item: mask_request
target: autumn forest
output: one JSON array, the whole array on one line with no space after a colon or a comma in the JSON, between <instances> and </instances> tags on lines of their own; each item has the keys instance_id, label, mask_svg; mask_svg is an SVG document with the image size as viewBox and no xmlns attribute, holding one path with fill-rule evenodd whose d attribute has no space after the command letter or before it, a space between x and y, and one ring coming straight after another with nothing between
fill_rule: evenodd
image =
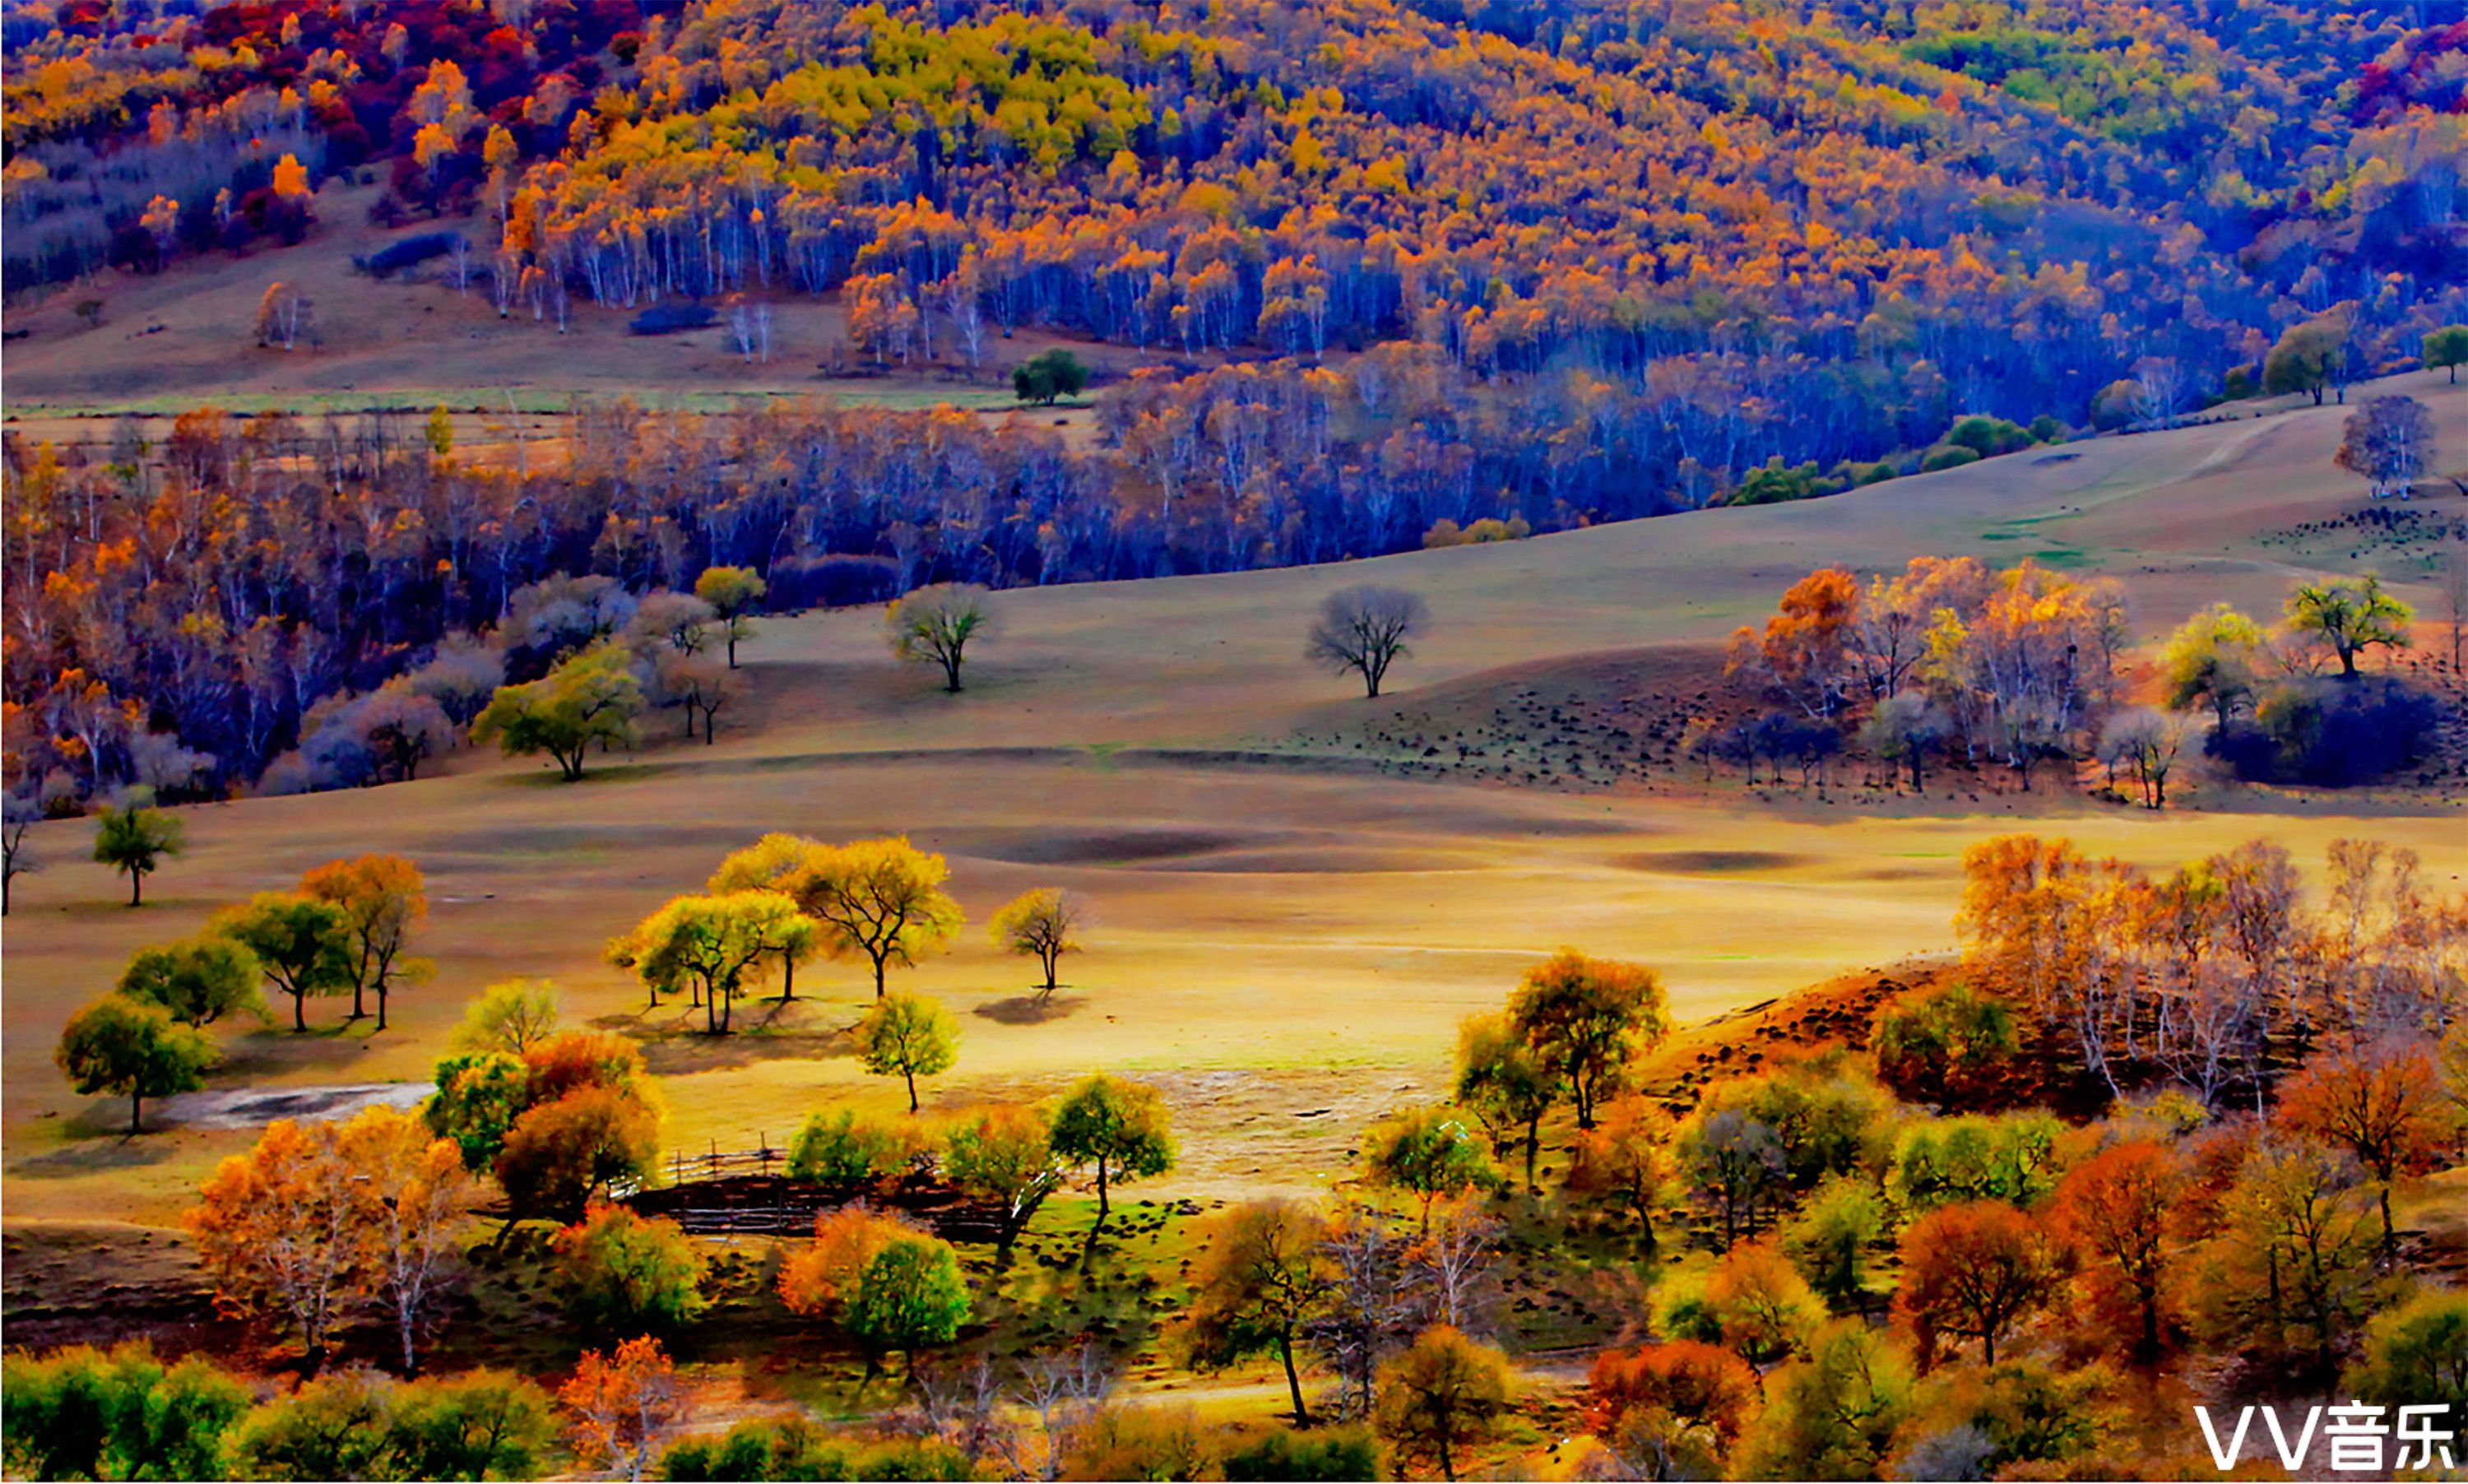
<instances>
[{"instance_id":1,"label":"autumn forest","mask_svg":"<svg viewBox=\"0 0 2468 1484\"><path fill-rule=\"evenodd\" d=\"M2453 0L14 0L0 11L0 786L1 1473L34 1479L1977 1479L2451 1476L2468 1450L2468 17Z\"/></svg>"}]
</instances>

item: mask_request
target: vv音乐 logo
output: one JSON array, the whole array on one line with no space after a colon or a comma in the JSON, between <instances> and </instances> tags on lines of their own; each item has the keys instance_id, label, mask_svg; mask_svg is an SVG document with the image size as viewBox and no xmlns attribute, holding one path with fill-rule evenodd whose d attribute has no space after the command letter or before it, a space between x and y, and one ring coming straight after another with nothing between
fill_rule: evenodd
<instances>
[{"instance_id":1,"label":"vv\u97f3\u4e50 logo","mask_svg":"<svg viewBox=\"0 0 2468 1484\"><path fill-rule=\"evenodd\" d=\"M2195 1407L2197 1420L2217 1468L2226 1473L2250 1456L2262 1459L2265 1441L2281 1465L2292 1473L2311 1466L2318 1444L2325 1449L2327 1468L2334 1472L2378 1473L2455 1468L2450 1404L2404 1404L2394 1408L2353 1401L2342 1405L2307 1407L2298 1426L2272 1406L2244 1406L2225 1438L2208 1407ZM2263 1427L2253 1427L2258 1414Z\"/></svg>"}]
</instances>

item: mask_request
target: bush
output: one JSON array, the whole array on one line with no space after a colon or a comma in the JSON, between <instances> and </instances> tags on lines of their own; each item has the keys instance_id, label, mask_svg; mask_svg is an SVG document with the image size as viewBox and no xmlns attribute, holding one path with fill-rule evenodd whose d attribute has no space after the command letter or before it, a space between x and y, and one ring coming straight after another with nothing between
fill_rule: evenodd
<instances>
[{"instance_id":1,"label":"bush","mask_svg":"<svg viewBox=\"0 0 2468 1484\"><path fill-rule=\"evenodd\" d=\"M2065 442L2071 436L2072 429L2064 421L2045 412L2034 419L2027 426L2027 433L2036 444L2053 444Z\"/></svg>"},{"instance_id":2,"label":"bush","mask_svg":"<svg viewBox=\"0 0 2468 1484\"><path fill-rule=\"evenodd\" d=\"M1905 1126L1895 1143L1886 1176L1886 1192L1905 1214L1914 1214L1947 1204L1992 1199L2028 1207L2053 1190L2062 1172L2058 1140L2062 1128L2052 1114L2037 1109L2003 1115L1969 1115L1945 1119L1916 1119Z\"/></svg>"},{"instance_id":3,"label":"bush","mask_svg":"<svg viewBox=\"0 0 2468 1484\"><path fill-rule=\"evenodd\" d=\"M5 1445L0 1453L11 1476L38 1478L219 1478L226 1469L228 1433L250 1407L246 1389L200 1358L192 1357L167 1369L144 1341L130 1341L105 1355L89 1346L75 1346L39 1358L24 1351L9 1356L0 1374L0 1392L5 1392Z\"/></svg>"},{"instance_id":4,"label":"bush","mask_svg":"<svg viewBox=\"0 0 2468 1484\"><path fill-rule=\"evenodd\" d=\"M1882 1081L1906 1102L1955 1105L1973 1103L1982 1094L2016 1049L2019 1038L2011 1013L2000 1000L1958 983L1904 994L1878 1017L1871 1041Z\"/></svg>"},{"instance_id":5,"label":"bush","mask_svg":"<svg viewBox=\"0 0 2468 1484\"><path fill-rule=\"evenodd\" d=\"M1957 468L1979 461L1982 455L1975 449L1961 445L1942 445L1931 448L1922 457L1920 472L1931 472Z\"/></svg>"},{"instance_id":6,"label":"bush","mask_svg":"<svg viewBox=\"0 0 2468 1484\"><path fill-rule=\"evenodd\" d=\"M2094 397L2092 404L2092 426L2100 431L2114 431L2129 426L2137 420L2140 387L2134 379L2120 379L2108 384Z\"/></svg>"},{"instance_id":7,"label":"bush","mask_svg":"<svg viewBox=\"0 0 2468 1484\"><path fill-rule=\"evenodd\" d=\"M675 1481L732 1481L965 1480L971 1476L967 1461L957 1450L931 1439L896 1439L873 1444L832 1436L803 1417L742 1423L720 1438L690 1439L669 1449L656 1467L659 1478Z\"/></svg>"},{"instance_id":8,"label":"bush","mask_svg":"<svg viewBox=\"0 0 2468 1484\"><path fill-rule=\"evenodd\" d=\"M2385 676L2363 676L2352 679L2311 678L2284 684L2262 696L2251 720L2239 720L2211 734L2205 748L2245 781L2338 787L2371 783L2421 760L2436 728L2439 707L2433 696L2402 680Z\"/></svg>"},{"instance_id":9,"label":"bush","mask_svg":"<svg viewBox=\"0 0 2468 1484\"><path fill-rule=\"evenodd\" d=\"M672 1333L700 1313L706 1303L699 1290L707 1260L674 1221L643 1218L624 1206L594 1207L584 1221L562 1230L558 1239L570 1314L585 1332L633 1337L647 1334Z\"/></svg>"},{"instance_id":10,"label":"bush","mask_svg":"<svg viewBox=\"0 0 2468 1484\"><path fill-rule=\"evenodd\" d=\"M810 1117L791 1142L788 1172L792 1179L842 1184L886 1178L902 1174L910 1161L910 1144L896 1128L859 1121L852 1110L844 1108L834 1114L817 1113Z\"/></svg>"},{"instance_id":11,"label":"bush","mask_svg":"<svg viewBox=\"0 0 2468 1484\"><path fill-rule=\"evenodd\" d=\"M1079 395L1089 383L1090 372L1071 352L1058 348L1043 353L1015 367L1013 380L1016 397L1022 402L1033 401L1050 405L1060 398Z\"/></svg>"},{"instance_id":12,"label":"bush","mask_svg":"<svg viewBox=\"0 0 2468 1484\"><path fill-rule=\"evenodd\" d=\"M1821 477L1814 461L1787 468L1778 455L1751 471L1739 483L1728 503L1739 507L1791 502L1838 492L1842 487L1839 481Z\"/></svg>"},{"instance_id":13,"label":"bush","mask_svg":"<svg viewBox=\"0 0 2468 1484\"><path fill-rule=\"evenodd\" d=\"M2007 420L1982 415L1972 415L1956 420L1942 441L1947 445L1967 447L1983 457L2010 452L2029 445L2034 440L2030 432Z\"/></svg>"},{"instance_id":14,"label":"bush","mask_svg":"<svg viewBox=\"0 0 2468 1484\"><path fill-rule=\"evenodd\" d=\"M628 322L629 333L639 336L657 335L703 328L715 323L716 313L712 308L700 303L681 304L673 302L654 305Z\"/></svg>"},{"instance_id":15,"label":"bush","mask_svg":"<svg viewBox=\"0 0 2468 1484\"><path fill-rule=\"evenodd\" d=\"M448 230L419 234L394 242L375 253L354 259L354 265L362 272L380 277L451 252L456 242L463 239L460 233Z\"/></svg>"},{"instance_id":16,"label":"bush","mask_svg":"<svg viewBox=\"0 0 2468 1484\"><path fill-rule=\"evenodd\" d=\"M1531 536L1531 525L1520 515L1513 515L1505 520L1494 517L1485 517L1462 528L1452 519L1441 516L1427 530L1422 542L1424 549L1439 549L1473 544L1482 544L1522 539Z\"/></svg>"},{"instance_id":17,"label":"bush","mask_svg":"<svg viewBox=\"0 0 2468 1484\"><path fill-rule=\"evenodd\" d=\"M536 1383L509 1373L482 1369L452 1378L398 1381L364 1367L327 1373L258 1409L239 1435L237 1476L272 1480L534 1478L557 1432L551 1399ZM181 1477L173 1473L126 1476Z\"/></svg>"},{"instance_id":18,"label":"bush","mask_svg":"<svg viewBox=\"0 0 2468 1484\"><path fill-rule=\"evenodd\" d=\"M1378 1453L1373 1438L1360 1429L1339 1427L1303 1435L1279 1429L1225 1452L1221 1460L1224 1477L1230 1481L1329 1481L1367 1479L1377 1476Z\"/></svg>"}]
</instances>

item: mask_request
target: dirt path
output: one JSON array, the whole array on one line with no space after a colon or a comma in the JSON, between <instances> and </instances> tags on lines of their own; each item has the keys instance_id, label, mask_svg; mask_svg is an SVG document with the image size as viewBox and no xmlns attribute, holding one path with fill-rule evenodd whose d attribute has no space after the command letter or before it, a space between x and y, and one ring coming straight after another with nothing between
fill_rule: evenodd
<instances>
[{"instance_id":1,"label":"dirt path","mask_svg":"<svg viewBox=\"0 0 2468 1484\"><path fill-rule=\"evenodd\" d=\"M386 1106L408 1111L435 1090L433 1083L368 1083L298 1087L242 1088L184 1094L164 1100L149 1115L149 1124L214 1130L243 1130L263 1127L282 1118L318 1123L348 1118L372 1106Z\"/></svg>"}]
</instances>

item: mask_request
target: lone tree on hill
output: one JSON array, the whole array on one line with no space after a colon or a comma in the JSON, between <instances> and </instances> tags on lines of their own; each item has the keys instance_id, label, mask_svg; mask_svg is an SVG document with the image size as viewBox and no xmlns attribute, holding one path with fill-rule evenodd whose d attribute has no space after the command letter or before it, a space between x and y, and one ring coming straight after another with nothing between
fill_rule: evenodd
<instances>
[{"instance_id":1,"label":"lone tree on hill","mask_svg":"<svg viewBox=\"0 0 2468 1484\"><path fill-rule=\"evenodd\" d=\"M962 690L961 673L966 646L972 639L992 631L993 619L984 587L971 584L937 584L916 590L896 601L888 611L888 638L895 657L905 662L937 664L944 670L947 692L956 694Z\"/></svg>"},{"instance_id":2,"label":"lone tree on hill","mask_svg":"<svg viewBox=\"0 0 2468 1484\"><path fill-rule=\"evenodd\" d=\"M344 910L331 902L295 893L263 892L246 903L226 908L210 922L208 930L239 943L254 955L266 979L294 1002L295 1033L306 1033L305 999L312 995L337 995L354 986L352 928Z\"/></svg>"},{"instance_id":3,"label":"lone tree on hill","mask_svg":"<svg viewBox=\"0 0 2468 1484\"><path fill-rule=\"evenodd\" d=\"M2348 414L2342 443L2334 457L2336 466L2367 480L2372 499L2395 495L2404 500L2411 496L2415 482L2434 458L2434 423L2425 404L2413 398L2394 395L2372 398Z\"/></svg>"},{"instance_id":4,"label":"lone tree on hill","mask_svg":"<svg viewBox=\"0 0 2468 1484\"><path fill-rule=\"evenodd\" d=\"M1658 974L1644 966L1596 959L1565 949L1528 972L1509 1001L1510 1023L1533 1049L1546 1072L1566 1082L1580 1130L1591 1130L1597 1104L1623 1086L1630 1063L1663 1039L1669 1028L1666 995Z\"/></svg>"},{"instance_id":5,"label":"lone tree on hill","mask_svg":"<svg viewBox=\"0 0 2468 1484\"><path fill-rule=\"evenodd\" d=\"M629 653L615 642L603 642L564 661L541 680L499 688L472 725L474 742L498 742L508 757L547 753L558 763L562 780L572 783L583 777L584 762L592 743L631 743L633 720L645 703L640 683L632 673Z\"/></svg>"},{"instance_id":6,"label":"lone tree on hill","mask_svg":"<svg viewBox=\"0 0 2468 1484\"><path fill-rule=\"evenodd\" d=\"M767 591L767 583L749 568L719 566L705 570L695 584L695 596L704 602L724 625L728 669L737 669L737 644L749 630L749 614Z\"/></svg>"},{"instance_id":7,"label":"lone tree on hill","mask_svg":"<svg viewBox=\"0 0 2468 1484\"><path fill-rule=\"evenodd\" d=\"M881 997L855 1030L862 1065L875 1075L902 1075L907 1088L912 1115L920 1109L915 1079L947 1071L955 1062L959 1028L939 1000L900 991Z\"/></svg>"},{"instance_id":8,"label":"lone tree on hill","mask_svg":"<svg viewBox=\"0 0 2468 1484\"><path fill-rule=\"evenodd\" d=\"M1089 369L1069 351L1058 348L1044 352L1017 366L1013 373L1013 383L1017 400L1050 405L1063 397L1078 395L1087 386L1090 377Z\"/></svg>"},{"instance_id":9,"label":"lone tree on hill","mask_svg":"<svg viewBox=\"0 0 2468 1484\"><path fill-rule=\"evenodd\" d=\"M230 1014L251 1014L263 1018L266 1012L259 987L263 971L252 952L242 945L217 934L204 933L191 939L140 949L126 966L118 985L119 993L138 1001L159 1006L180 1023L199 1028Z\"/></svg>"},{"instance_id":10,"label":"lone tree on hill","mask_svg":"<svg viewBox=\"0 0 2468 1484\"><path fill-rule=\"evenodd\" d=\"M2409 644L2408 627L2414 614L2407 604L2384 590L2377 575L2368 573L2361 579L2342 579L2298 585L2286 602L2286 615L2292 630L2316 636L2331 648L2342 663L2343 679L2358 675L2357 658L2364 650L2372 646L2405 647Z\"/></svg>"},{"instance_id":11,"label":"lone tree on hill","mask_svg":"<svg viewBox=\"0 0 2468 1484\"><path fill-rule=\"evenodd\" d=\"M2448 368L2450 384L2457 384L2457 374L2460 365L2468 362L2468 325L2453 325L2439 328L2426 334L2422 349L2422 361L2427 370Z\"/></svg>"},{"instance_id":12,"label":"lone tree on hill","mask_svg":"<svg viewBox=\"0 0 2468 1484\"><path fill-rule=\"evenodd\" d=\"M1074 1164L1093 1166L1099 1201L1095 1231L1102 1228L1108 1214L1109 1185L1160 1175L1174 1167L1176 1153L1167 1108L1154 1088L1101 1073L1088 1077L1068 1091L1055 1112L1051 1131L1052 1148L1057 1155Z\"/></svg>"},{"instance_id":13,"label":"lone tree on hill","mask_svg":"<svg viewBox=\"0 0 2468 1484\"><path fill-rule=\"evenodd\" d=\"M1405 1352L1382 1365L1374 1419L1380 1434L1389 1440L1402 1458L1429 1458L1451 1484L1457 1479L1456 1450L1484 1436L1508 1405L1511 1373L1506 1358L1497 1348L1471 1339L1450 1325L1437 1325L1422 1333Z\"/></svg>"},{"instance_id":14,"label":"lone tree on hill","mask_svg":"<svg viewBox=\"0 0 2468 1484\"><path fill-rule=\"evenodd\" d=\"M2267 354L2264 368L2264 387L2270 393L2309 392L2316 406L2322 403L2326 389L2343 374L2348 317L2335 311L2301 322L2286 330Z\"/></svg>"},{"instance_id":15,"label":"lone tree on hill","mask_svg":"<svg viewBox=\"0 0 2468 1484\"><path fill-rule=\"evenodd\" d=\"M1384 675L1393 662L1411 653L1407 641L1428 624L1428 606L1418 594L1372 585L1356 585L1337 591L1326 599L1309 635L1305 655L1313 662L1339 674L1359 671L1365 682L1367 698L1378 698Z\"/></svg>"},{"instance_id":16,"label":"lone tree on hill","mask_svg":"<svg viewBox=\"0 0 2468 1484\"><path fill-rule=\"evenodd\" d=\"M1233 1207L1215 1220L1201 1244L1193 1276L1193 1293L1180 1339L1189 1364L1218 1371L1258 1353L1273 1353L1282 1360L1297 1426L1311 1426L1294 1358L1297 1338L1339 1282L1327 1247L1328 1222L1299 1202L1272 1198Z\"/></svg>"},{"instance_id":17,"label":"lone tree on hill","mask_svg":"<svg viewBox=\"0 0 2468 1484\"><path fill-rule=\"evenodd\" d=\"M1085 923L1086 912L1078 896L1051 887L1031 889L996 911L990 925L994 945L1013 955L1036 957L1044 974L1040 998L1050 997L1058 988L1059 960L1063 954L1080 950L1083 947L1073 935Z\"/></svg>"},{"instance_id":18,"label":"lone tree on hill","mask_svg":"<svg viewBox=\"0 0 2468 1484\"><path fill-rule=\"evenodd\" d=\"M113 993L92 1002L71 1018L55 1052L55 1062L80 1094L126 1095L131 1099L129 1133L141 1132L142 1100L197 1089L219 1055L212 1039L196 1028L175 1022L163 1008Z\"/></svg>"},{"instance_id":19,"label":"lone tree on hill","mask_svg":"<svg viewBox=\"0 0 2468 1484\"><path fill-rule=\"evenodd\" d=\"M609 942L605 954L612 965L633 970L656 1002L660 994L688 990L706 1012L706 1032L717 1035L732 1031L734 1003L763 972L768 959L795 957L814 935L815 925L788 894L766 888L674 898L629 932Z\"/></svg>"},{"instance_id":20,"label":"lone tree on hill","mask_svg":"<svg viewBox=\"0 0 2468 1484\"><path fill-rule=\"evenodd\" d=\"M348 929L354 1000L352 1020L366 1016L364 995L373 990L377 1002L377 1031L386 1030L389 994L400 984L423 980L434 970L432 962L408 954L408 942L428 914L423 876L416 864L403 856L371 853L351 860L335 860L312 869L302 878L301 894L335 905L342 913Z\"/></svg>"},{"instance_id":21,"label":"lone tree on hill","mask_svg":"<svg viewBox=\"0 0 2468 1484\"><path fill-rule=\"evenodd\" d=\"M181 819L154 807L150 790L134 789L126 803L118 807L105 805L101 810L92 857L129 877L131 886L130 908L142 905L142 883L144 877L156 871L164 858L185 853L185 828Z\"/></svg>"},{"instance_id":22,"label":"lone tree on hill","mask_svg":"<svg viewBox=\"0 0 2468 1484\"><path fill-rule=\"evenodd\" d=\"M879 1000L885 993L887 966L914 967L919 958L943 947L966 920L958 903L944 889L948 868L944 856L915 849L904 836L855 842L834 849L781 879L778 888L793 899L799 909L821 925L820 947L834 955L861 954L873 967Z\"/></svg>"}]
</instances>

